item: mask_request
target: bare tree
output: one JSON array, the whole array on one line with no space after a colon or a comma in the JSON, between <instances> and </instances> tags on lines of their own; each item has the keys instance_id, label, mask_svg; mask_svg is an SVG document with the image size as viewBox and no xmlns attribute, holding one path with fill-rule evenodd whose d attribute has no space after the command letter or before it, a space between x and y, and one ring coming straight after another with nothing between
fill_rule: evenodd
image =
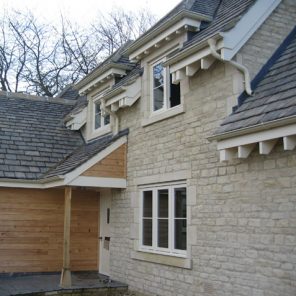
<instances>
[{"instance_id":1,"label":"bare tree","mask_svg":"<svg viewBox=\"0 0 296 296\"><path fill-rule=\"evenodd\" d=\"M117 49L124 44L129 40L134 40L146 31L150 27L155 23L156 19L148 10L141 10L137 12L127 12L119 9L115 9L110 13L105 16L101 15L98 22L93 24L92 26L94 30L97 37L97 41L101 44L106 55L110 55Z\"/></svg>"},{"instance_id":2,"label":"bare tree","mask_svg":"<svg viewBox=\"0 0 296 296\"><path fill-rule=\"evenodd\" d=\"M0 88L5 91L22 91L50 97L55 95L62 90L65 86L76 82L95 68L103 59L129 40L135 38L146 30L155 20L153 16L147 12L131 13L115 10L106 17L102 17L100 21L83 30L62 16L60 26L40 22L31 12L21 13L16 11L4 14L0 22Z\"/></svg>"},{"instance_id":3,"label":"bare tree","mask_svg":"<svg viewBox=\"0 0 296 296\"><path fill-rule=\"evenodd\" d=\"M93 33L89 30L85 31L78 28L77 25L73 25L69 20L65 20L63 16L61 16L62 32L61 31L62 41L62 45L64 50L67 55L71 60L71 71L72 73L71 78L74 83L83 76L87 74L98 65L97 57L99 56L102 50L103 46L95 42L95 37Z\"/></svg>"},{"instance_id":4,"label":"bare tree","mask_svg":"<svg viewBox=\"0 0 296 296\"><path fill-rule=\"evenodd\" d=\"M22 76L27 57L27 52L25 44L19 41L16 37L14 33L13 27L18 30L21 35L26 31L28 23L26 20L22 22L16 20L13 25L10 18L5 13L1 21L1 22L0 55L0 83L2 90L7 91L18 91L19 85L23 78Z\"/></svg>"}]
</instances>

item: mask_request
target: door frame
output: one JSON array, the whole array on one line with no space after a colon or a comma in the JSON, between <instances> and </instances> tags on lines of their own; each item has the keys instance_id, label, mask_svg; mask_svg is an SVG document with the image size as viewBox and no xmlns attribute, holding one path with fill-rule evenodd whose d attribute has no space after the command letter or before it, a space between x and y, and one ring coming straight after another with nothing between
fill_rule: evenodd
<instances>
[{"instance_id":1,"label":"door frame","mask_svg":"<svg viewBox=\"0 0 296 296\"><path fill-rule=\"evenodd\" d=\"M105 222L101 219L107 219L107 213L102 212L109 208L111 212L111 189L102 189L101 191L100 189L99 208L99 225L98 242L99 240L98 247L98 256L99 260L98 263L98 267L99 273L101 273L108 276L110 275L110 249L108 250L109 254L108 263L107 260L103 261L102 258L105 258L106 253L102 255L102 253L107 251L104 248L104 243L105 237L110 237L110 226L108 227L109 229L107 229L108 235L105 234L106 229L102 230L102 228L106 226L107 222L103 223ZM102 206L103 205L102 200L104 199L109 200L110 204L110 207ZM108 264L107 268L102 265L106 263ZM110 245L110 240L109 242L109 247ZM109 220L109 225L110 225L110 221Z\"/></svg>"}]
</instances>

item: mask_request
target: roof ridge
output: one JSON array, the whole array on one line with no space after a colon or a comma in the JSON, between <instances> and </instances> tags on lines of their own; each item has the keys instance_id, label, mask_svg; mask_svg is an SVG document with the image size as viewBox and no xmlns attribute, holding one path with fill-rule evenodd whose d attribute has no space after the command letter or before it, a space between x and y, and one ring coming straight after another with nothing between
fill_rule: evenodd
<instances>
[{"instance_id":1,"label":"roof ridge","mask_svg":"<svg viewBox=\"0 0 296 296\"><path fill-rule=\"evenodd\" d=\"M59 98L44 96L33 95L25 93L13 92L4 91L0 91L0 96L4 96L7 98L14 98L25 99L29 100L46 102L58 104L69 105L74 105L76 102L72 100L62 99L64 98Z\"/></svg>"},{"instance_id":2,"label":"roof ridge","mask_svg":"<svg viewBox=\"0 0 296 296\"><path fill-rule=\"evenodd\" d=\"M268 72L275 63L281 56L282 54L285 50L291 43L296 35L296 25L292 30L277 49L276 50L270 58L262 67L254 78L251 82L251 86L253 90L255 89L264 78ZM244 91L238 98L238 104L236 108L240 107L243 103L249 96Z\"/></svg>"}]
</instances>

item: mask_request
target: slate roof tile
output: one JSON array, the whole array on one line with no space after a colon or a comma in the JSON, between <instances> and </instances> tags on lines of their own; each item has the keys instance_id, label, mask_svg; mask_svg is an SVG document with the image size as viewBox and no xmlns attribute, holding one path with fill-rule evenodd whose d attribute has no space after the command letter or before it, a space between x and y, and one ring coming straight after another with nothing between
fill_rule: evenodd
<instances>
[{"instance_id":1,"label":"slate roof tile","mask_svg":"<svg viewBox=\"0 0 296 296\"><path fill-rule=\"evenodd\" d=\"M251 127L255 125L268 123L268 122L293 116L296 116L296 26L283 43L267 63L261 70L255 78L253 82L254 92L254 96L245 97L243 101L234 112L223 121L220 127L216 130L215 135L234 131L242 128Z\"/></svg>"},{"instance_id":2,"label":"slate roof tile","mask_svg":"<svg viewBox=\"0 0 296 296\"><path fill-rule=\"evenodd\" d=\"M123 136L129 134L127 129L120 132L115 136L109 134L87 143L84 145L82 145L78 148L71 154L53 168L44 174L42 178L47 178L59 175L63 175L70 172L87 161L89 159L94 156L98 153L106 148L115 141Z\"/></svg>"},{"instance_id":3,"label":"slate roof tile","mask_svg":"<svg viewBox=\"0 0 296 296\"><path fill-rule=\"evenodd\" d=\"M62 98L59 102L44 98L23 96L19 94L0 92L0 154L5 157L0 157L0 177L9 178L18 178L37 179L45 172L67 156L84 143L79 132L70 131L64 126L63 121L64 116L73 108L73 104L68 104ZM16 174L16 172L21 172L24 174Z\"/></svg>"},{"instance_id":4,"label":"slate roof tile","mask_svg":"<svg viewBox=\"0 0 296 296\"><path fill-rule=\"evenodd\" d=\"M73 104L64 104L62 99L58 102L51 102L46 99L36 98L28 98L10 93L0 92L0 178L22 179L35 180L69 172L112 143L121 136L126 135L128 131L121 132L116 136L108 135L90 142L86 144L82 138L80 132L68 130L64 124L64 116L73 109Z\"/></svg>"},{"instance_id":5,"label":"slate roof tile","mask_svg":"<svg viewBox=\"0 0 296 296\"><path fill-rule=\"evenodd\" d=\"M213 21L208 23L204 23L204 29L199 32L191 39L187 42L181 50L182 51L193 44L196 45L211 37L220 32L227 31L230 23L232 27L248 10L255 2L257 0L222 0L216 2L220 2L215 11ZM207 3L207 0L202 2Z\"/></svg>"},{"instance_id":6,"label":"slate roof tile","mask_svg":"<svg viewBox=\"0 0 296 296\"><path fill-rule=\"evenodd\" d=\"M144 36L148 34L152 31L155 30L160 27L170 19L174 16L178 14L179 12L184 11L192 12L201 14L208 17L213 17L217 8L219 4L220 0L206 0L208 1L200 0L182 0L178 5L162 18L154 25L141 36L140 35L139 39Z\"/></svg>"}]
</instances>

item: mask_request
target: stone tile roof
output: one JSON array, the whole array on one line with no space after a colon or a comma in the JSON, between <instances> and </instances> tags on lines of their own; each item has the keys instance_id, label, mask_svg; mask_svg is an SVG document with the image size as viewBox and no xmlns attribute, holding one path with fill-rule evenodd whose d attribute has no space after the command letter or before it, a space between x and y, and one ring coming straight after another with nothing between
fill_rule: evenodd
<instances>
[{"instance_id":1,"label":"stone tile roof","mask_svg":"<svg viewBox=\"0 0 296 296\"><path fill-rule=\"evenodd\" d=\"M75 85L68 85L55 97L57 98L61 98L69 100L77 100L79 96L79 94L77 90L73 87Z\"/></svg>"},{"instance_id":2,"label":"stone tile roof","mask_svg":"<svg viewBox=\"0 0 296 296\"><path fill-rule=\"evenodd\" d=\"M4 92L0 92L0 179L17 179L36 180L65 174L71 171L107 147L119 138L128 134L128 130L122 131L117 136L108 135L94 140L88 143L85 143L79 131L73 131L66 128L64 124L64 117L71 111L74 102L64 100L61 98L53 98L49 99L45 98Z\"/></svg>"},{"instance_id":3,"label":"stone tile roof","mask_svg":"<svg viewBox=\"0 0 296 296\"><path fill-rule=\"evenodd\" d=\"M81 87L86 84L91 80L89 79L93 79L99 75L98 73L104 72L104 70L108 69L109 66L115 64L119 66L120 67L121 66L131 70L135 67L135 63L132 63L124 53L124 52L132 42L133 41L128 41L123 45L116 51L101 63L94 69L76 84L75 87L77 89L81 88Z\"/></svg>"},{"instance_id":4,"label":"stone tile roof","mask_svg":"<svg viewBox=\"0 0 296 296\"><path fill-rule=\"evenodd\" d=\"M184 47L180 50L182 51L194 44L196 45L217 34L217 33L229 30L229 28L234 26L235 24L247 11L257 0L221 0L219 5L218 5L216 10L212 21L208 23L203 23L202 30L195 35L188 42L184 44ZM208 1L203 1L206 3Z\"/></svg>"},{"instance_id":5,"label":"stone tile roof","mask_svg":"<svg viewBox=\"0 0 296 296\"><path fill-rule=\"evenodd\" d=\"M208 1L202 0L183 0L173 9L156 23L153 27L143 34L144 35L152 30L154 30L161 26L164 23L177 14L182 11L186 11L196 13L212 18L214 15L217 8L219 4L220 0L206 0Z\"/></svg>"},{"instance_id":6,"label":"stone tile roof","mask_svg":"<svg viewBox=\"0 0 296 296\"><path fill-rule=\"evenodd\" d=\"M216 135L258 125L281 119L287 118L292 116L296 116L296 26L283 43L267 63L261 70L255 78L252 84L254 91L254 95L248 97L243 95L239 98L240 103L237 109L223 121L221 125L215 133Z\"/></svg>"},{"instance_id":7,"label":"stone tile roof","mask_svg":"<svg viewBox=\"0 0 296 296\"><path fill-rule=\"evenodd\" d=\"M31 96L2 92L0 92L0 178L25 179L37 179L43 174L75 150L76 148L84 143L80 133L66 129L63 123L64 116L73 108L73 104L61 99L49 99Z\"/></svg>"},{"instance_id":8,"label":"stone tile roof","mask_svg":"<svg viewBox=\"0 0 296 296\"><path fill-rule=\"evenodd\" d=\"M80 146L74 152L70 154L62 161L53 168L43 175L43 178L47 178L59 175L63 175L69 173L77 167L81 165L94 156L98 153L106 148L118 139L128 134L128 130L127 129L120 132L115 136L111 135L111 134L104 136Z\"/></svg>"}]
</instances>

